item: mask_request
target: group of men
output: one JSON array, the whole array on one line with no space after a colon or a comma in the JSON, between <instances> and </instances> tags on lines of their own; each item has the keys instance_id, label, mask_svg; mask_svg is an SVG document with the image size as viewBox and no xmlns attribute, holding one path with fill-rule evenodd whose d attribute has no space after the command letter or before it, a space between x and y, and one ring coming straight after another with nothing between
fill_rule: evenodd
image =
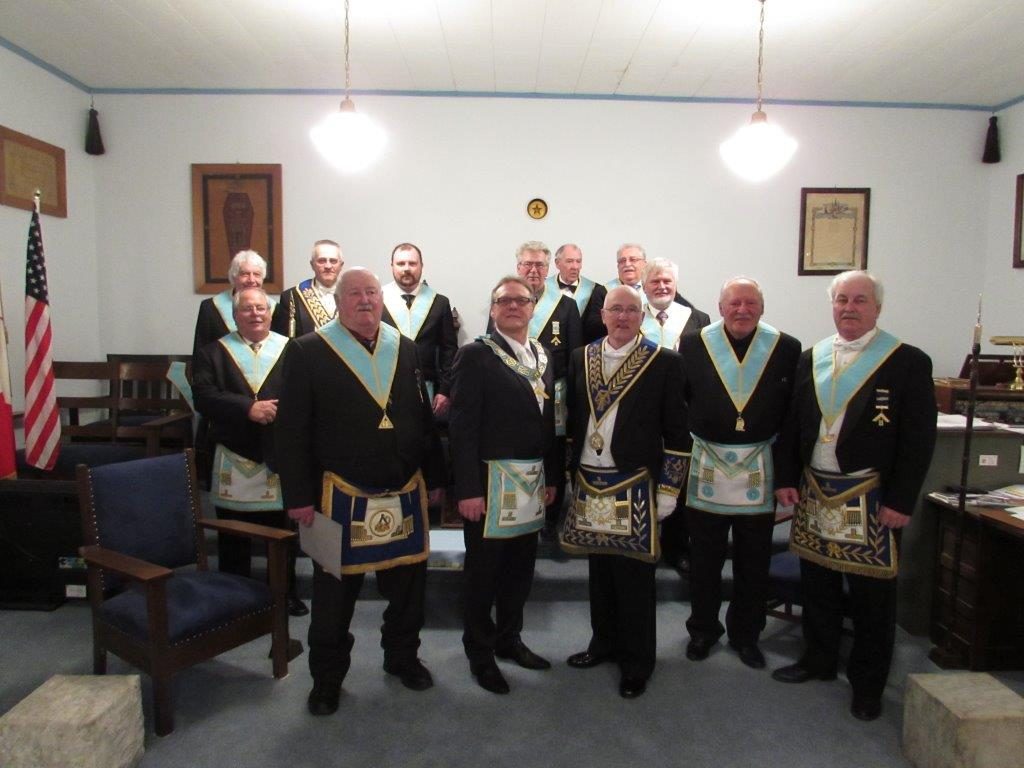
<instances>
[{"instance_id":1,"label":"group of men","mask_svg":"<svg viewBox=\"0 0 1024 768\"><path fill-rule=\"evenodd\" d=\"M361 266L345 270L339 245L322 239L313 247L313 278L284 293L276 307L249 274L253 258L241 253L232 264L232 290L203 304L197 325L194 373L197 409L209 419L216 452L213 492L219 513L270 511L307 525L323 514L344 527L340 580L315 564L308 664L314 681L307 707L318 716L336 711L354 640L348 630L365 571L376 571L378 588L388 601L382 632L385 670L416 691L431 687L431 675L418 657L428 548L427 504L440 502L449 479L438 444L437 425L447 419L455 504L464 522L464 647L474 679L487 691L505 695L510 689L496 659L539 671L551 666L522 639L524 607L530 592L540 531L556 535L565 551L588 555L592 636L587 648L568 657L569 666L583 669L614 661L620 668L619 695L630 699L644 694L656 657L655 568L660 556L689 572L692 605L686 654L693 662L706 659L723 633L743 664L758 670L766 665L757 641L763 630L776 503L795 508L790 548L801 557L805 653L772 675L787 684L836 677L843 611L853 616L855 639L846 672L853 688L851 711L858 719L877 719L893 649L899 529L908 523L935 444L935 407L928 356L877 328L883 286L868 272L842 273L828 289L837 333L801 354L801 342L763 322L764 296L756 280L736 276L722 285L717 323L678 294L678 266L629 243L617 250L618 278L603 286L582 275L582 250L568 243L553 254L557 274L549 276L551 252L535 240L516 249L516 274L501 278L491 292L488 333L459 348L450 303L422 280L423 253L409 242L395 247L390 258L394 281L386 285ZM732 533L733 595L721 625L721 576Z\"/></svg>"}]
</instances>

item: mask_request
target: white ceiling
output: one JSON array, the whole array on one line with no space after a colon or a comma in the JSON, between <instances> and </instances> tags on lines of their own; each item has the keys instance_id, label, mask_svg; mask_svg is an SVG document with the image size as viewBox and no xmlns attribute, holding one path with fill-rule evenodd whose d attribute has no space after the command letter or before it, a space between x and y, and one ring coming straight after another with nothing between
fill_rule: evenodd
<instances>
[{"instance_id":1,"label":"white ceiling","mask_svg":"<svg viewBox=\"0 0 1024 768\"><path fill-rule=\"evenodd\" d=\"M352 88L357 91L500 93L646 97L707 100L752 98L755 88L758 0L351 0ZM341 89L343 82L343 0L0 0L0 43L58 71L89 91L193 89L204 91L258 90L311 92ZM768 0L766 7L765 94L766 100L1003 106L1024 96L1024 0Z\"/></svg>"}]
</instances>

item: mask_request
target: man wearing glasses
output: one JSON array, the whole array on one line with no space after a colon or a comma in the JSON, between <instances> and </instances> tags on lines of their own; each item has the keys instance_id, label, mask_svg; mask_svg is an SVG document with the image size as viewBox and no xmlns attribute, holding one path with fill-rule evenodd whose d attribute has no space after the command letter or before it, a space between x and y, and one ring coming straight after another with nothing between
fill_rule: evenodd
<instances>
[{"instance_id":1,"label":"man wearing glasses","mask_svg":"<svg viewBox=\"0 0 1024 768\"><path fill-rule=\"evenodd\" d=\"M273 315L272 330L291 339L312 332L325 325L336 316L335 286L344 264L340 247L334 240L317 240L313 247L310 263L315 275L282 293L280 302Z\"/></svg>"},{"instance_id":2,"label":"man wearing glasses","mask_svg":"<svg viewBox=\"0 0 1024 768\"><path fill-rule=\"evenodd\" d=\"M686 417L679 355L639 334L642 311L640 294L629 286L610 289L602 312L608 336L574 352L570 396L575 489L562 532L563 547L573 553L588 553L592 638L586 650L568 657L568 665L583 670L611 660L620 666L619 694L626 699L642 695L655 666L656 646L655 570L658 554L657 523L674 509L686 472Z\"/></svg>"},{"instance_id":3,"label":"man wearing glasses","mask_svg":"<svg viewBox=\"0 0 1024 768\"><path fill-rule=\"evenodd\" d=\"M270 301L261 287L240 290L233 298L233 323L238 329L201 348L193 361L193 395L197 411L209 420L209 442L214 446L211 497L219 519L235 519L278 527L288 527L277 476L266 464L273 463L273 429L282 381L282 355L288 339L270 331ZM217 538L219 570L245 576L250 576L251 540L244 537L222 535ZM306 615L309 610L297 596L294 546L289 558L288 610L292 616Z\"/></svg>"},{"instance_id":4,"label":"man wearing glasses","mask_svg":"<svg viewBox=\"0 0 1024 768\"><path fill-rule=\"evenodd\" d=\"M494 332L460 348L453 366L449 430L458 507L464 522L465 555L464 572L464 645L472 673L481 687L496 694L507 694L510 687L495 662L495 657L510 660L527 670L549 669L550 663L530 650L521 639L524 606L531 588L539 533L545 522L545 507L555 498L554 477L563 471L554 436L554 364L544 347L529 332L535 312L534 288L521 277L509 276L502 279L491 293L490 316Z\"/></svg>"}]
</instances>

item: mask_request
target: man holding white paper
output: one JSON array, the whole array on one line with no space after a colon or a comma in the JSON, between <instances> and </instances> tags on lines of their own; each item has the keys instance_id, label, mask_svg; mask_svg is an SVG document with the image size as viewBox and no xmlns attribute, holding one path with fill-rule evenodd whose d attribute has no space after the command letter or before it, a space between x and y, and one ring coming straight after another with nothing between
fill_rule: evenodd
<instances>
[{"instance_id":1,"label":"man holding white paper","mask_svg":"<svg viewBox=\"0 0 1024 768\"><path fill-rule=\"evenodd\" d=\"M425 690L433 684L430 673L416 656L424 617L424 591L429 539L426 484L439 487L443 480L430 406L423 384L415 343L381 321L383 307L380 282L369 270L357 267L344 272L337 285L338 320L292 341L285 354L284 381L275 431L283 495L289 516L308 527L319 513L341 526L340 580L314 564L312 612L308 643L313 687L307 702L310 713L325 716L337 710L341 685L349 667L353 636L348 631L365 572L376 571L379 592L388 600L382 630L384 669L412 690Z\"/></svg>"}]
</instances>

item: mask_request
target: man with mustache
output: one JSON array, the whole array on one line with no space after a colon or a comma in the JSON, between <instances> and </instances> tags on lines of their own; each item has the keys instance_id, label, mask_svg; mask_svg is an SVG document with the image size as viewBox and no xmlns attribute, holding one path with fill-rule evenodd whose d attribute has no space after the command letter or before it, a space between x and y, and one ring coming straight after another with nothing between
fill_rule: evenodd
<instances>
[{"instance_id":1,"label":"man with mustache","mask_svg":"<svg viewBox=\"0 0 1024 768\"><path fill-rule=\"evenodd\" d=\"M284 359L283 384L275 424L279 474L288 516L308 527L319 513L343 526L340 581L314 563L312 611L308 640L312 686L307 707L314 716L336 712L342 683L349 668L354 637L348 630L366 571L375 571L378 590L388 601L382 628L384 670L415 691L433 686L430 674L417 657L424 617L424 591L428 550L427 483L432 489L431 502L438 502L444 481L433 418L420 374L415 344L381 320L383 308L380 283L369 270L359 267L346 271L337 282L338 319L289 343Z\"/></svg>"},{"instance_id":2,"label":"man with mustache","mask_svg":"<svg viewBox=\"0 0 1024 768\"><path fill-rule=\"evenodd\" d=\"M232 298L238 291L251 288L261 288L266 276L266 262L256 251L246 250L239 252L233 257L228 270L228 280L231 288L201 302L198 313L194 336L193 359L197 356L200 350L208 344L237 329L234 317ZM276 302L272 299L268 299L271 312L276 308Z\"/></svg>"},{"instance_id":3,"label":"man with mustache","mask_svg":"<svg viewBox=\"0 0 1024 768\"><path fill-rule=\"evenodd\" d=\"M689 431L692 436L691 463L685 498L685 513L690 539L690 576L691 614L686 624L691 638L685 654L693 661L704 660L724 631L743 664L758 670L766 665L757 641L765 625L768 578L774 517L772 445L784 421L801 346L798 340L761 321L765 301L756 280L735 276L722 286L719 302L721 321L683 335L680 345ZM721 575L732 531L733 595L727 610L725 628L718 619L722 601Z\"/></svg>"},{"instance_id":4,"label":"man with mustache","mask_svg":"<svg viewBox=\"0 0 1024 768\"><path fill-rule=\"evenodd\" d=\"M777 452L777 500L784 505L796 505L789 548L801 557L802 624L806 648L797 663L775 670L773 678L785 684L836 678L844 607L843 582L847 582L849 610L854 619L854 641L845 672L852 688L851 713L860 720L877 719L894 648L899 531L908 524L932 457L936 434L936 413L931 360L925 353L877 327L884 296L881 282L867 271L847 271L835 277L829 291L836 334L817 343L800 357L789 414Z\"/></svg>"},{"instance_id":5,"label":"man with mustache","mask_svg":"<svg viewBox=\"0 0 1024 768\"><path fill-rule=\"evenodd\" d=\"M310 261L314 276L287 290L281 295L279 304L272 319L272 330L290 338L295 338L314 331L330 322L336 315L335 287L344 264L340 247L335 241L324 239L315 242Z\"/></svg>"},{"instance_id":6,"label":"man with mustache","mask_svg":"<svg viewBox=\"0 0 1024 768\"><path fill-rule=\"evenodd\" d=\"M452 310L448 298L436 292L422 279L423 263L421 251L415 244L403 243L394 248L391 257L391 267L394 281L384 285L382 289L385 307L383 321L399 329L400 333L416 342L423 375L434 413L439 418L446 416L449 404L451 368L458 345L457 335Z\"/></svg>"}]
</instances>

